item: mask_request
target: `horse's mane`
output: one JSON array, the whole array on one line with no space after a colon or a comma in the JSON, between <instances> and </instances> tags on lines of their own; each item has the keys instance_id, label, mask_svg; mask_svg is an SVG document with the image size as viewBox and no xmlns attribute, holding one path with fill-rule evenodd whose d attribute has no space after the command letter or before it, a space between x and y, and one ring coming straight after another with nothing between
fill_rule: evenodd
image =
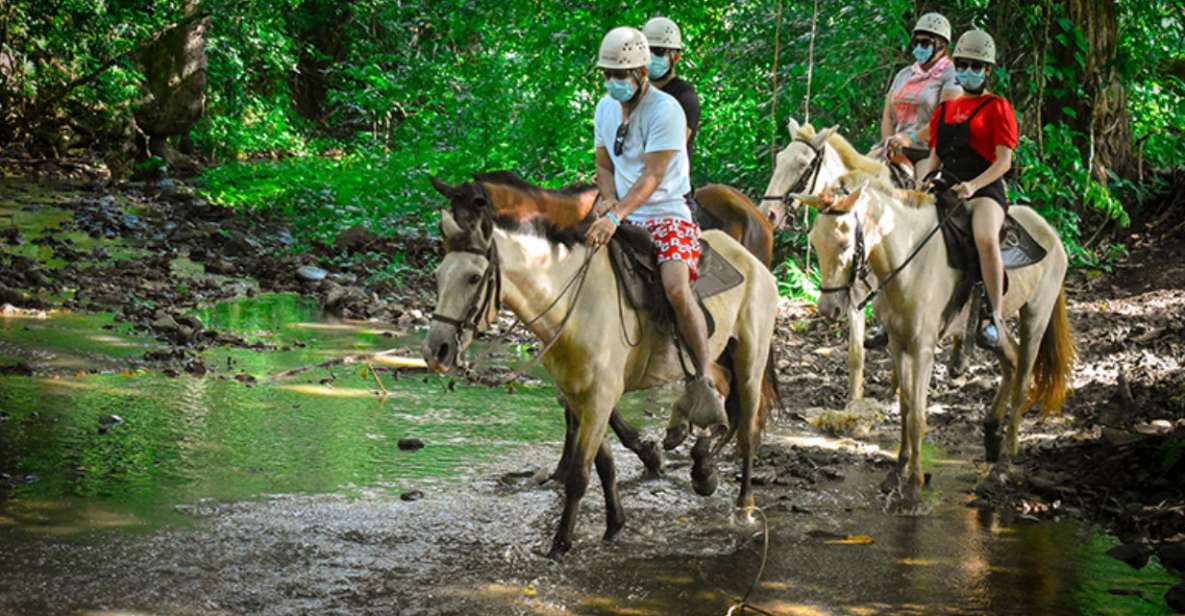
<instances>
[{"instance_id":1,"label":"horse's mane","mask_svg":"<svg viewBox=\"0 0 1185 616\"><path fill-rule=\"evenodd\" d=\"M851 169L861 171L871 175L879 175L887 172L887 168L881 162L859 153L849 141L836 131L827 141L837 152L845 166ZM817 135L816 129L808 123L799 127L797 137L808 141Z\"/></svg>"},{"instance_id":2,"label":"horse's mane","mask_svg":"<svg viewBox=\"0 0 1185 616\"><path fill-rule=\"evenodd\" d=\"M862 170L853 170L840 177L838 182L847 192L862 188L866 190L871 190L915 209L935 204L935 199L932 194L920 191L900 189L895 186L882 175L870 173Z\"/></svg>"},{"instance_id":3,"label":"horse's mane","mask_svg":"<svg viewBox=\"0 0 1185 616\"><path fill-rule=\"evenodd\" d=\"M511 198L510 203L532 202L545 204L540 211L530 209L500 210L493 203L493 220L496 226L508 232L533 235L569 246L583 240L587 227L592 221L588 218L563 220L559 212L589 192L598 190L595 185L583 183L570 185L561 189L548 189L531 184L512 171L502 170L474 174L475 181L491 188L504 188L521 195L522 199ZM492 197L505 191L489 190ZM551 216L546 212L549 205L551 209Z\"/></svg>"},{"instance_id":4,"label":"horse's mane","mask_svg":"<svg viewBox=\"0 0 1185 616\"><path fill-rule=\"evenodd\" d=\"M597 189L595 185L587 183L579 183L570 185L560 189L548 189L531 184L512 171L506 170L477 173L473 175L476 181L514 188L525 192L548 193L563 196L573 196Z\"/></svg>"}]
</instances>

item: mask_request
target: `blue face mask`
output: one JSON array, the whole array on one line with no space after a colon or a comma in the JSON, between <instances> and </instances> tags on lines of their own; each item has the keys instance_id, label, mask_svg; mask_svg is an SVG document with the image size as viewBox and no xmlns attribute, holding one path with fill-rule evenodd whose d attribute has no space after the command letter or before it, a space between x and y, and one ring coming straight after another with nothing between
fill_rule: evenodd
<instances>
[{"instance_id":1,"label":"blue face mask","mask_svg":"<svg viewBox=\"0 0 1185 616\"><path fill-rule=\"evenodd\" d=\"M975 71L970 70L956 71L956 78L959 84L968 91L977 91L981 89L986 79L986 70Z\"/></svg>"},{"instance_id":2,"label":"blue face mask","mask_svg":"<svg viewBox=\"0 0 1185 616\"><path fill-rule=\"evenodd\" d=\"M606 79L605 83L605 87L609 95L614 99L620 102L626 102L633 98L636 88L632 79Z\"/></svg>"},{"instance_id":3,"label":"blue face mask","mask_svg":"<svg viewBox=\"0 0 1185 616\"><path fill-rule=\"evenodd\" d=\"M670 63L668 58L664 56L653 56L648 66L649 74L651 79L659 79L665 76L670 71Z\"/></svg>"},{"instance_id":4,"label":"blue face mask","mask_svg":"<svg viewBox=\"0 0 1185 616\"><path fill-rule=\"evenodd\" d=\"M934 55L934 48L917 45L912 48L912 55L919 64L924 64Z\"/></svg>"}]
</instances>

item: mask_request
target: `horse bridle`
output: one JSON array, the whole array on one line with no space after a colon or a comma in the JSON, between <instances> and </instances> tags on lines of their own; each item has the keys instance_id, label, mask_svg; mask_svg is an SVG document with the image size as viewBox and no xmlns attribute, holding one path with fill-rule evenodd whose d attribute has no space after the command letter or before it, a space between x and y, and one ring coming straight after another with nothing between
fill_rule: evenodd
<instances>
[{"instance_id":1,"label":"horse bridle","mask_svg":"<svg viewBox=\"0 0 1185 616\"><path fill-rule=\"evenodd\" d=\"M791 195L804 192L811 195L815 190L825 153L826 143L817 148L808 140L796 137L795 142L805 143L815 155L808 167L795 183L788 188L783 195L763 195L762 201L778 201L787 206L791 205L794 200ZM809 187L806 186L809 180Z\"/></svg>"},{"instance_id":2,"label":"horse bridle","mask_svg":"<svg viewBox=\"0 0 1185 616\"><path fill-rule=\"evenodd\" d=\"M472 330L473 336L477 334L482 317L489 313L491 306L497 312L501 306L501 284L500 262L496 243L491 239L489 247L484 253L468 248L459 248L456 252L466 252L487 258L488 264L478 284L484 286L481 292L481 300L473 303L469 308L465 315L459 318L441 314L434 311L430 319L454 326L456 330L454 340L459 350L463 333L467 330Z\"/></svg>"},{"instance_id":3,"label":"horse bridle","mask_svg":"<svg viewBox=\"0 0 1185 616\"><path fill-rule=\"evenodd\" d=\"M820 294L847 291L850 302L855 303L854 292L857 281L862 282L867 288L872 289L871 285L868 281L868 275L870 271L869 263L865 250L865 237L862 223L859 216L856 216L855 233L855 243L856 263L852 266L847 282L842 285L831 287L819 287ZM817 212L821 216L842 216L850 211L840 211L829 208ZM858 309L863 309L875 294L874 290L858 305ZM877 290L885 285L878 285Z\"/></svg>"}]
</instances>

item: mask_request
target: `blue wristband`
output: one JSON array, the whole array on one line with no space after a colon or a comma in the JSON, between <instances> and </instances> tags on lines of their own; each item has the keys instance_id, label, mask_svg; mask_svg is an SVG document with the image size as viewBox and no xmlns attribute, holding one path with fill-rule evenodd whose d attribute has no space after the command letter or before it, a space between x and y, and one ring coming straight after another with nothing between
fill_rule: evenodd
<instances>
[{"instance_id":1,"label":"blue wristband","mask_svg":"<svg viewBox=\"0 0 1185 616\"><path fill-rule=\"evenodd\" d=\"M617 226L620 227L622 222L611 210L606 212L605 216Z\"/></svg>"}]
</instances>

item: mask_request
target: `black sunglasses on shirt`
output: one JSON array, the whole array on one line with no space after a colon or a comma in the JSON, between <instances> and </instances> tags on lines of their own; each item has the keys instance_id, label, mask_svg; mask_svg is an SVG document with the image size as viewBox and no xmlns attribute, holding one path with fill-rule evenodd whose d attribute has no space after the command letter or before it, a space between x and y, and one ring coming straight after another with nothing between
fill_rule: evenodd
<instances>
[{"instance_id":1,"label":"black sunglasses on shirt","mask_svg":"<svg viewBox=\"0 0 1185 616\"><path fill-rule=\"evenodd\" d=\"M984 70L988 65L982 62L976 61L958 59L954 61L955 70L960 71L972 70L978 72Z\"/></svg>"},{"instance_id":2,"label":"black sunglasses on shirt","mask_svg":"<svg viewBox=\"0 0 1185 616\"><path fill-rule=\"evenodd\" d=\"M623 152L626 138L628 131L628 123L621 123L617 129L613 146L613 151L616 156L621 156Z\"/></svg>"}]
</instances>

